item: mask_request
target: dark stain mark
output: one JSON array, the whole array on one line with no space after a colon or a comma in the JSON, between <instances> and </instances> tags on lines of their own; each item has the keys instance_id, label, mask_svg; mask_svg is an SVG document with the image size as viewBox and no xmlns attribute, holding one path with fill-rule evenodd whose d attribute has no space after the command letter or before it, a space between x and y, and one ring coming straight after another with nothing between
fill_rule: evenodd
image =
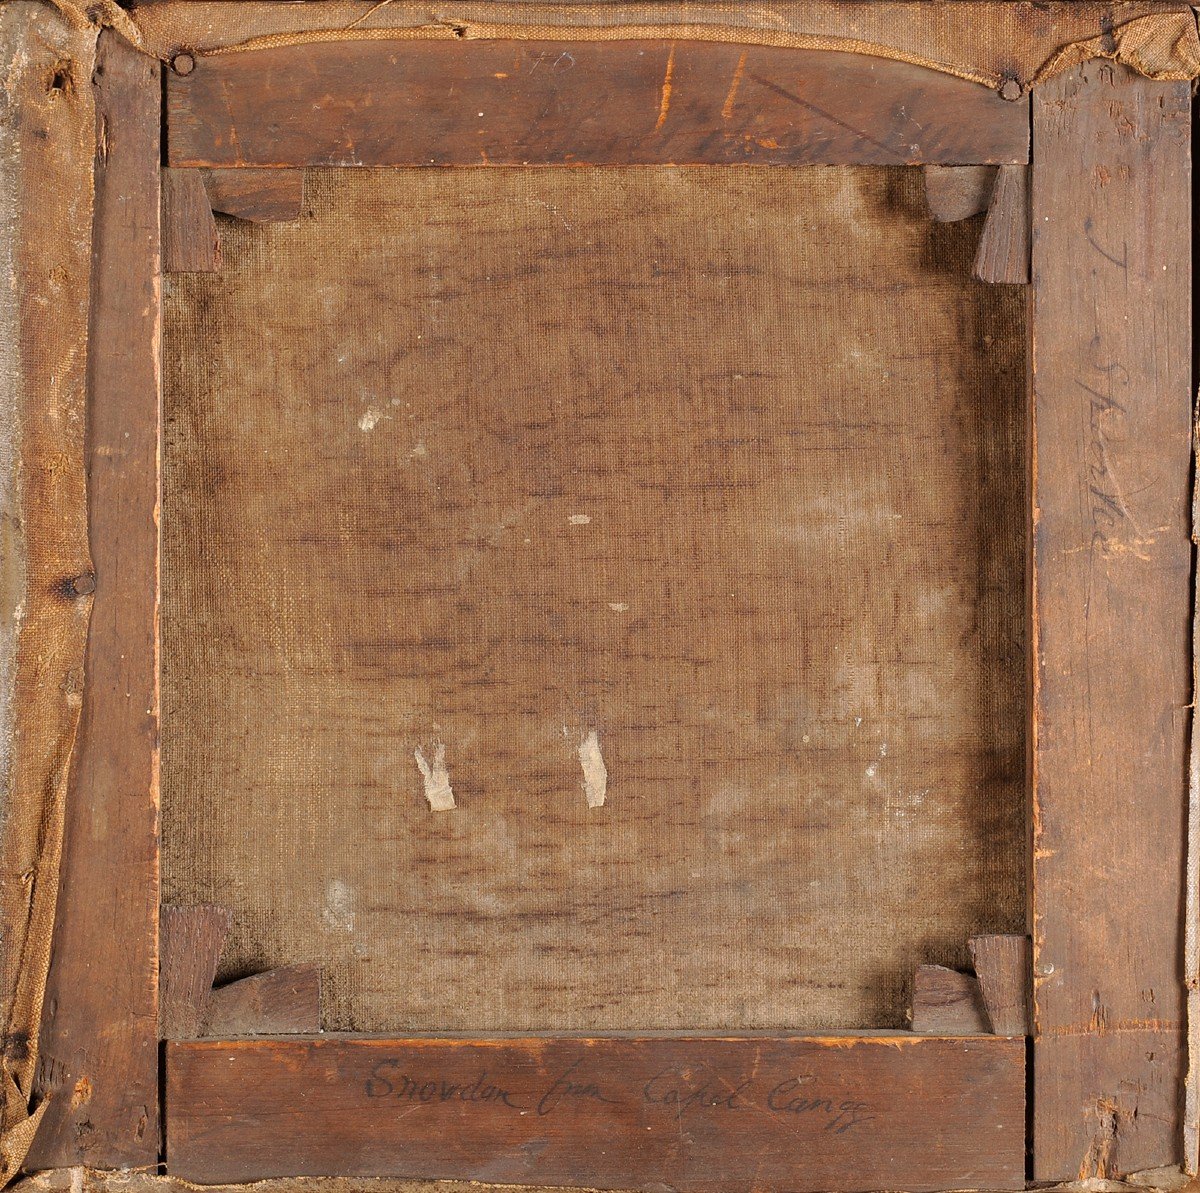
<instances>
[{"instance_id":1,"label":"dark stain mark","mask_svg":"<svg viewBox=\"0 0 1200 1193\"><path fill-rule=\"evenodd\" d=\"M4 1041L4 1055L9 1061L19 1062L29 1059L29 1034L24 1031L12 1031Z\"/></svg>"}]
</instances>

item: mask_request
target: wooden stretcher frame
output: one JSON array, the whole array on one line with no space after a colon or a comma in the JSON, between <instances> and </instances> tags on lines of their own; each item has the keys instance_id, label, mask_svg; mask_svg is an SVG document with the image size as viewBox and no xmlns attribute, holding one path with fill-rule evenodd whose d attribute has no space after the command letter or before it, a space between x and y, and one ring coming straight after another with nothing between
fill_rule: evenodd
<instances>
[{"instance_id":1,"label":"wooden stretcher frame","mask_svg":"<svg viewBox=\"0 0 1200 1193\"><path fill-rule=\"evenodd\" d=\"M661 37L620 40L318 40L210 57L181 46L166 67L106 29L99 42L94 88L98 130L88 362L90 573L61 579L63 597L93 600L81 726L68 805L63 873L42 1034L39 1097L50 1098L25 1168L148 1168L207 1183L312 1175L454 1178L530 1184L695 1189L994 1189L1182 1164L1186 1158L1184 880L1191 649L1191 94L1187 81L1154 81L1113 62L1089 61L1029 90L1014 78L999 94L979 84L880 56ZM180 237L204 258L205 205L193 208L192 237L159 221L163 179L182 196L240 191L234 171L294 171L309 165L740 163L1000 166L979 266L982 277L1031 282L1029 548L1032 1035L954 1034L537 1037L517 1039L266 1036L160 1042L157 748L160 277L164 237ZM202 966L182 1000L207 997ZM994 1025L1005 994L987 991ZM1096 33L1113 25L1097 5Z\"/></svg>"}]
</instances>

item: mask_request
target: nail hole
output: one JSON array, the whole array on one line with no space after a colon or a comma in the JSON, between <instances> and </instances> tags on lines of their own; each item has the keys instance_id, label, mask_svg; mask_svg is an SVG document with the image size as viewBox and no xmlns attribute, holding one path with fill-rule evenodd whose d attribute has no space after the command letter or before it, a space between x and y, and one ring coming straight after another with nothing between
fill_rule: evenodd
<instances>
[{"instance_id":1,"label":"nail hole","mask_svg":"<svg viewBox=\"0 0 1200 1193\"><path fill-rule=\"evenodd\" d=\"M47 85L47 92L52 93L56 92L69 94L75 91L73 72L73 63L69 60L62 60L55 64L51 71Z\"/></svg>"}]
</instances>

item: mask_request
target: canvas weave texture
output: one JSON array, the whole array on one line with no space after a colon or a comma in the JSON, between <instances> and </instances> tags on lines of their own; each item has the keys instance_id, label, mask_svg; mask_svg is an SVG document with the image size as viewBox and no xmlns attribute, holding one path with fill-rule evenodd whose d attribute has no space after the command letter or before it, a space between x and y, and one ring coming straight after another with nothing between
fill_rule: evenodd
<instances>
[{"instance_id":1,"label":"canvas weave texture","mask_svg":"<svg viewBox=\"0 0 1200 1193\"><path fill-rule=\"evenodd\" d=\"M222 271L170 277L165 298L163 574L163 883L169 903L219 902L235 912L225 977L300 961L324 964L330 1030L610 1030L900 1027L915 964L966 964L969 934L1024 931L1024 293L969 280L978 224L932 224L916 170L861 168L310 171L304 218L267 227L222 220Z\"/></svg>"}]
</instances>

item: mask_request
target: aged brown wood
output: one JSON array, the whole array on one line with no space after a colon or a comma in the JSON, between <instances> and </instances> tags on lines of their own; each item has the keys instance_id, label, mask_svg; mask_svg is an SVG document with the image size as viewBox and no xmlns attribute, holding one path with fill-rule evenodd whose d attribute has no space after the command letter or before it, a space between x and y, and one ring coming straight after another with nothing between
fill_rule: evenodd
<instances>
[{"instance_id":1,"label":"aged brown wood","mask_svg":"<svg viewBox=\"0 0 1200 1193\"><path fill-rule=\"evenodd\" d=\"M1002 166L998 171L972 274L979 280L992 283L1023 284L1030 280L1030 221L1028 191L1028 168L1023 166Z\"/></svg>"},{"instance_id":2,"label":"aged brown wood","mask_svg":"<svg viewBox=\"0 0 1200 1193\"><path fill-rule=\"evenodd\" d=\"M0 1183L13 1180L36 1130L41 1108L33 1104L46 976L50 961L72 750L76 741L93 581L86 514L85 433L87 414L86 352L93 216L90 185L96 125L92 91L86 84L94 65L95 37L73 29L49 6L15 0L0 7L0 59L4 64L4 99L0 106L0 240L4 281L0 295L0 559L0 854Z\"/></svg>"},{"instance_id":3,"label":"aged brown wood","mask_svg":"<svg viewBox=\"0 0 1200 1193\"><path fill-rule=\"evenodd\" d=\"M970 1035L987 1033L990 1029L979 984L974 976L936 965L922 965L917 968L914 977L912 1008L912 1030L919 1033L949 1035Z\"/></svg>"},{"instance_id":4,"label":"aged brown wood","mask_svg":"<svg viewBox=\"0 0 1200 1193\"><path fill-rule=\"evenodd\" d=\"M957 222L986 211L994 188L997 170L989 166L945 166L929 165L923 171L927 204L933 219L939 222Z\"/></svg>"},{"instance_id":5,"label":"aged brown wood","mask_svg":"<svg viewBox=\"0 0 1200 1193\"><path fill-rule=\"evenodd\" d=\"M736 45L646 40L613 42L330 41L199 58L188 75L170 72L167 91L168 157L174 166L449 165L588 163L1005 163L1028 161L1028 102L1009 103L982 86L903 63L868 56Z\"/></svg>"},{"instance_id":6,"label":"aged brown wood","mask_svg":"<svg viewBox=\"0 0 1200 1193\"><path fill-rule=\"evenodd\" d=\"M239 980L212 990L204 1005L198 1035L220 1037L247 1035L315 1033L321 1030L321 967L314 965L295 965L275 969Z\"/></svg>"},{"instance_id":7,"label":"aged brown wood","mask_svg":"<svg viewBox=\"0 0 1200 1193\"><path fill-rule=\"evenodd\" d=\"M1030 943L1028 937L1011 935L986 935L972 938L969 943L991 1030L997 1035L1022 1036L1030 1034L1029 998L1031 981L1030 970Z\"/></svg>"},{"instance_id":8,"label":"aged brown wood","mask_svg":"<svg viewBox=\"0 0 1200 1193\"><path fill-rule=\"evenodd\" d=\"M101 35L94 78L99 129L94 222L95 250L89 352L89 523L96 587L87 654L79 753L67 810L64 864L44 1018L39 1087L42 1096L53 1095L28 1160L31 1167L85 1164L116 1167L154 1164L158 1151L157 978L158 894L157 837L158 771L157 611L159 370L159 182L160 64L106 32Z\"/></svg>"},{"instance_id":9,"label":"aged brown wood","mask_svg":"<svg viewBox=\"0 0 1200 1193\"><path fill-rule=\"evenodd\" d=\"M314 965L284 966L217 987L213 986L232 919L230 910L210 904L184 907L166 906L161 910L159 1028L163 1039L180 1039L214 1035L273 1034L317 1032L321 1029L321 967Z\"/></svg>"},{"instance_id":10,"label":"aged brown wood","mask_svg":"<svg viewBox=\"0 0 1200 1193\"><path fill-rule=\"evenodd\" d=\"M221 259L219 238L203 177L199 171L166 168L162 173L162 251L163 267L166 272L212 272L219 268Z\"/></svg>"},{"instance_id":11,"label":"aged brown wood","mask_svg":"<svg viewBox=\"0 0 1200 1193\"><path fill-rule=\"evenodd\" d=\"M187 907L162 907L160 930L160 968L159 1029L163 1038L182 1038L198 1034L217 972L226 937L232 922L232 913L227 909L210 905Z\"/></svg>"},{"instance_id":12,"label":"aged brown wood","mask_svg":"<svg viewBox=\"0 0 1200 1193\"><path fill-rule=\"evenodd\" d=\"M204 171L204 178L212 210L248 221L265 223L300 218L304 200L304 170L264 169L214 169Z\"/></svg>"},{"instance_id":13,"label":"aged brown wood","mask_svg":"<svg viewBox=\"0 0 1200 1193\"><path fill-rule=\"evenodd\" d=\"M1105 1176L1174 1163L1180 1159L1184 1001L1181 945L1189 678L1190 177L1190 96L1188 84L1153 82L1107 64L1091 63L1049 83L1034 96L1032 584L1034 855L1034 1177L1041 1179Z\"/></svg>"},{"instance_id":14,"label":"aged brown wood","mask_svg":"<svg viewBox=\"0 0 1200 1193\"><path fill-rule=\"evenodd\" d=\"M383 1175L628 1188L653 1184L683 1190L1013 1188L1022 1187L1024 1172L1024 1043L991 1037L949 1039L896 1034L874 1037L595 1038L401 1039L334 1037L301 1040L192 1042L167 1044L168 1169L174 1175L208 1183L284 1175Z\"/></svg>"}]
</instances>

